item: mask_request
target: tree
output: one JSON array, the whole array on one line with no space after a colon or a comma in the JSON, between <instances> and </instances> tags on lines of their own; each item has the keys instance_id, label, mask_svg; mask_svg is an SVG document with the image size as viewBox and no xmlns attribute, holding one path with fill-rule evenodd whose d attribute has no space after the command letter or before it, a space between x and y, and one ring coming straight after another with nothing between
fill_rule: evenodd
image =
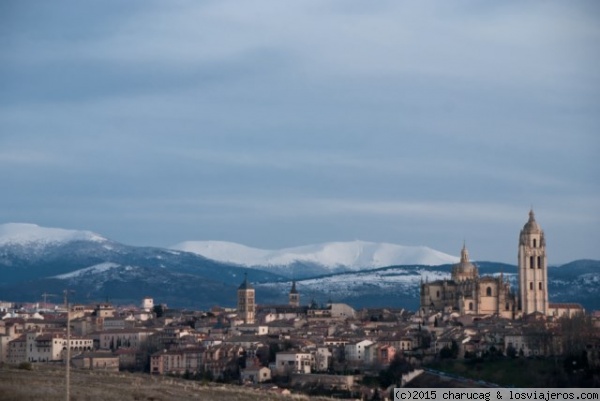
<instances>
[{"instance_id":1,"label":"tree","mask_svg":"<svg viewBox=\"0 0 600 401\"><path fill-rule=\"evenodd\" d=\"M517 349L516 351L515 347L511 344L510 343L506 350L506 352L507 356L513 359L516 358L517 354Z\"/></svg>"},{"instance_id":2,"label":"tree","mask_svg":"<svg viewBox=\"0 0 600 401\"><path fill-rule=\"evenodd\" d=\"M452 352L450 348L447 345L441 348L443 349L440 350L440 354L439 354L441 359L448 359L452 358Z\"/></svg>"},{"instance_id":3,"label":"tree","mask_svg":"<svg viewBox=\"0 0 600 401\"><path fill-rule=\"evenodd\" d=\"M534 355L546 355L551 354L553 350L554 336L552 332L548 328L543 320L536 320L523 327L523 332L527 346Z\"/></svg>"},{"instance_id":4,"label":"tree","mask_svg":"<svg viewBox=\"0 0 600 401\"><path fill-rule=\"evenodd\" d=\"M153 311L157 318L159 318L163 316L165 310L163 305L159 304L158 305L154 305L153 310Z\"/></svg>"},{"instance_id":5,"label":"tree","mask_svg":"<svg viewBox=\"0 0 600 401\"><path fill-rule=\"evenodd\" d=\"M412 365L405 359L399 354L396 354L387 369L380 371L379 380L381 387L386 388L393 384L400 384L402 375L407 373L412 370Z\"/></svg>"},{"instance_id":6,"label":"tree","mask_svg":"<svg viewBox=\"0 0 600 401\"><path fill-rule=\"evenodd\" d=\"M590 315L581 314L571 317L564 317L559 320L559 331L562 339L563 353L566 357L580 358L582 351L586 351L586 346L593 341L594 333L594 327Z\"/></svg>"},{"instance_id":7,"label":"tree","mask_svg":"<svg viewBox=\"0 0 600 401\"><path fill-rule=\"evenodd\" d=\"M454 340L452 340L450 351L451 349L451 352L452 358L456 359L458 357L459 349L458 343Z\"/></svg>"}]
</instances>

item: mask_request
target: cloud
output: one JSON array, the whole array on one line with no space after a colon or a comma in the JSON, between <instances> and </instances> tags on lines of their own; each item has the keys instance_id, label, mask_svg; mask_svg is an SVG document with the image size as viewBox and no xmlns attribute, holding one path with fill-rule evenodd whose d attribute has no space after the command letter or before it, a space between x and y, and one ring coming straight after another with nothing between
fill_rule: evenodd
<instances>
[{"instance_id":1,"label":"cloud","mask_svg":"<svg viewBox=\"0 0 600 401\"><path fill-rule=\"evenodd\" d=\"M243 3L230 1L176 2L130 1L97 5L71 1L35 5L16 1L0 11L0 75L4 77L0 94L0 166L11 173L0 175L0 185L10 189L0 202L5 219L36 217L40 223L61 217L74 224L99 224L120 236L121 229L138 243L152 235L155 242L167 244L179 241L162 240L154 225L170 226L170 238L194 222L224 239L260 227L262 245L281 240L283 228L290 244L307 242L306 238L346 236L378 236L378 232L415 234L421 244L462 227L478 228L485 224L521 223L523 212L532 202L553 223L567 231L569 221L591 234L600 211L593 201L599 197L597 156L600 94L597 45L600 35L596 2L430 2L307 1L292 3L264 0ZM313 226L324 227L315 235Z\"/></svg>"}]
</instances>

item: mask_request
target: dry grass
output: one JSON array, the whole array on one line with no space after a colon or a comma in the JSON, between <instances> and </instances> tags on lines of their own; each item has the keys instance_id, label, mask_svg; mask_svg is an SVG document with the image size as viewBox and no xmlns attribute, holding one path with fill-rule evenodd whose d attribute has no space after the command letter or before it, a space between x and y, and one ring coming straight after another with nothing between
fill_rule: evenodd
<instances>
[{"instance_id":1,"label":"dry grass","mask_svg":"<svg viewBox=\"0 0 600 401\"><path fill-rule=\"evenodd\" d=\"M71 375L71 401L159 401L182 400L239 401L264 400L270 401L297 400L320 400L300 395L285 396L244 387L217 385L213 384L204 386L198 382L139 374L123 373L112 373L72 370ZM65 401L65 388L64 369L58 367L40 366L35 366L34 370L28 371L5 366L0 369L0 401Z\"/></svg>"}]
</instances>

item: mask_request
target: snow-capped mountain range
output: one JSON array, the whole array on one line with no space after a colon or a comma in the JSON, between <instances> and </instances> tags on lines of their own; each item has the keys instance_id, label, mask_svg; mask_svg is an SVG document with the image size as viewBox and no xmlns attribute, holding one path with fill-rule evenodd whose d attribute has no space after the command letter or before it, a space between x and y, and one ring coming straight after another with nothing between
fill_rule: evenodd
<instances>
[{"instance_id":1,"label":"snow-capped mountain range","mask_svg":"<svg viewBox=\"0 0 600 401\"><path fill-rule=\"evenodd\" d=\"M153 296L157 301L180 307L208 308L215 305L235 306L236 292L246 273L257 290L257 303L286 303L292 279L296 280L304 304L314 299L321 303L330 298L336 302L346 302L355 307L372 306L386 306L413 309L418 306L419 281L449 278L451 267L459 258L427 248L365 242L335 242L278 250L262 250L231 243L208 241L185 242L169 249L163 248L130 246L113 241L93 232L42 227L31 224L0 224L0 295L4 300L23 301L37 301L42 293L60 294L65 288L73 289L80 303L109 298L116 303L136 303L145 296ZM600 308L600 261L581 260L562 266L549 268L549 291L552 302L580 302L587 308ZM478 262L480 274L496 274L502 271L512 283L516 278L516 266L489 262Z\"/></svg>"},{"instance_id":2,"label":"snow-capped mountain range","mask_svg":"<svg viewBox=\"0 0 600 401\"><path fill-rule=\"evenodd\" d=\"M356 240L351 242L333 242L274 250L267 250L249 247L235 243L219 241L186 241L171 247L171 249L194 253L216 261L261 269L270 270L286 276L294 274L298 277L304 277L317 274L327 274L337 272L368 270L381 267L397 265L438 265L458 262L459 258L424 246L405 246L387 243L376 243Z\"/></svg>"},{"instance_id":3,"label":"snow-capped mountain range","mask_svg":"<svg viewBox=\"0 0 600 401\"><path fill-rule=\"evenodd\" d=\"M235 243L220 241L187 241L170 247L171 250L193 253L218 262L267 271L288 277L302 278L339 272L360 271L395 265L436 265L456 263L460 258L423 246L405 246L387 243L376 243L356 240L349 242L333 242L274 250L258 249ZM16 223L0 224L0 246L24 247L31 251L63 245L72 242L80 241L101 244L106 249L110 249L112 241L91 231L84 231L42 227L34 224Z\"/></svg>"}]
</instances>

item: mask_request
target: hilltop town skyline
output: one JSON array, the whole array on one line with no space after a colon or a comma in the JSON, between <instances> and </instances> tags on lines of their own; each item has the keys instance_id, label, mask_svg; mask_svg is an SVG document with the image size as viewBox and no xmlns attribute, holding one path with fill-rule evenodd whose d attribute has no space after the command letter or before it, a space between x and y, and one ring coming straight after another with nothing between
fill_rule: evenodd
<instances>
[{"instance_id":1,"label":"hilltop town skyline","mask_svg":"<svg viewBox=\"0 0 600 401\"><path fill-rule=\"evenodd\" d=\"M0 302L0 362L26 371L37 365L66 363L67 372L71 363L75 369L116 372L127 369L159 376L167 375L187 380L216 381L252 387L291 390L323 395L342 392L350 396L357 393L383 395L395 386L429 387L442 376L446 387L495 387L539 387L544 385L596 387L600 379L596 373L600 363L599 313L572 302L551 303L545 233L532 211L519 233L518 260L518 288L512 288L502 273L496 277L480 275L479 267L471 263L466 246L462 248L460 261L452 266L451 279L431 281L420 279L420 306L415 312L402 307L354 308L347 304L331 300L320 304L314 300L302 302L304 294L292 279L286 303L258 303L257 294L265 288L256 288L248 279L247 268L237 288L224 296L237 301L234 309L216 305L207 310L171 308L145 295L139 305L115 305L109 302L91 303L69 303L68 290L64 290L65 304L61 307L47 304L18 305L9 301ZM481 372L484 366L521 366L534 364L516 377L512 374L496 374L513 369L492 369L493 375ZM94 241L110 245L105 239L86 233ZM460 376L448 371L463 365ZM473 360L477 360L476 372L468 372ZM67 274L67 278L90 273L86 271ZM178 294L185 289L183 284L174 289ZM121 279L113 274L116 283Z\"/></svg>"}]
</instances>

